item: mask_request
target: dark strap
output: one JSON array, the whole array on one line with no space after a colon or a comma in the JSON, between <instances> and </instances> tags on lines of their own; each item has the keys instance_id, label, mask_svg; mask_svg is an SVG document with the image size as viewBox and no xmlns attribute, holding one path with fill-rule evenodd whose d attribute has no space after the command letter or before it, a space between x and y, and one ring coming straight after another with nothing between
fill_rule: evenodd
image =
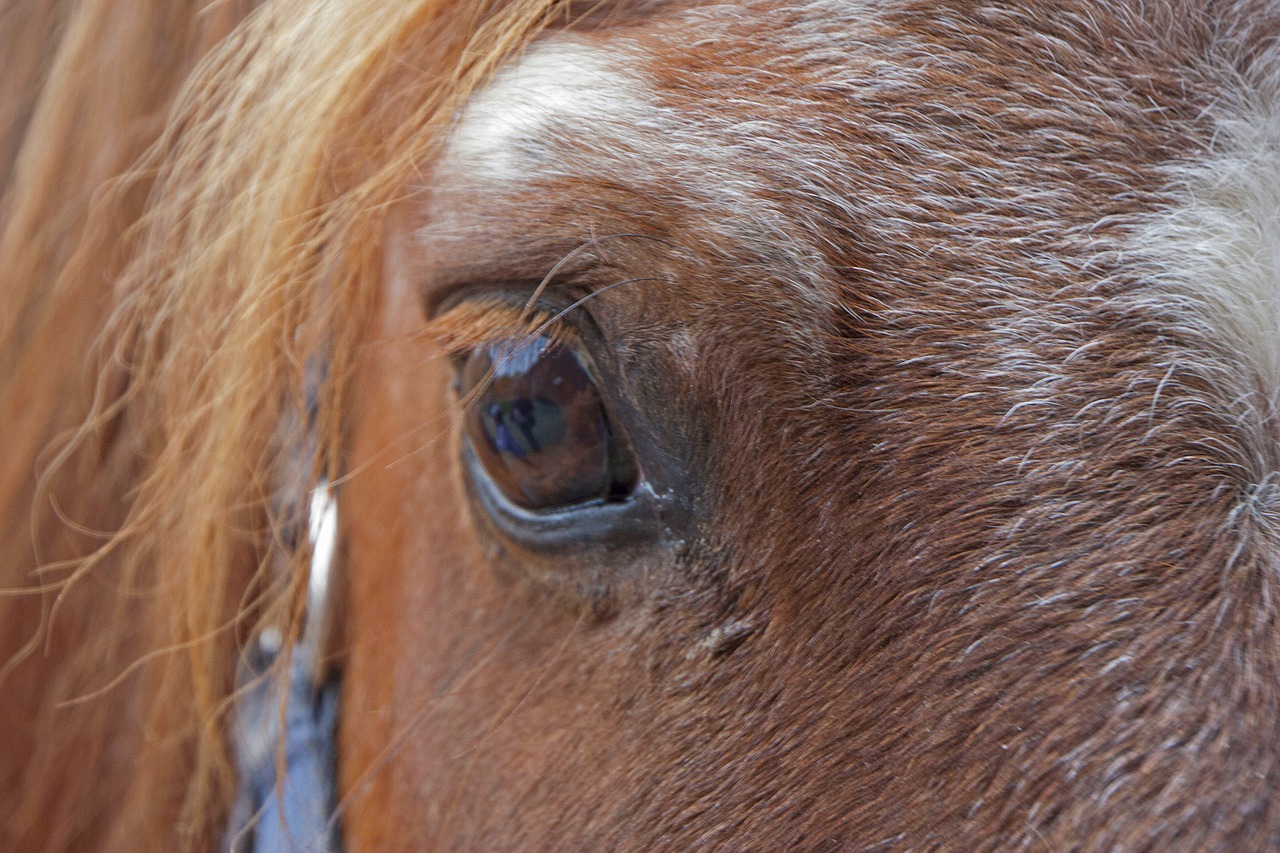
<instances>
[{"instance_id":1,"label":"dark strap","mask_svg":"<svg viewBox=\"0 0 1280 853\"><path fill-rule=\"evenodd\" d=\"M308 651L302 645L294 648L286 686L269 676L275 652L261 648L242 666L235 729L238 775L237 800L232 811L226 847L235 853L339 853L340 845L334 813L335 739L338 704L338 684L333 680L318 691L312 683ZM288 690L281 729L281 688ZM283 779L278 773L283 743Z\"/></svg>"}]
</instances>

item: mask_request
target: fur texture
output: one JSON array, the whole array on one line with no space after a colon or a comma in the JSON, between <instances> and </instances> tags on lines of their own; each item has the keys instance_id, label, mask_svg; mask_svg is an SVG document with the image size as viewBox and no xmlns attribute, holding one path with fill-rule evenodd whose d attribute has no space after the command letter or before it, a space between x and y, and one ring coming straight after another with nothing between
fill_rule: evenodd
<instances>
[{"instance_id":1,"label":"fur texture","mask_svg":"<svg viewBox=\"0 0 1280 853\"><path fill-rule=\"evenodd\" d=\"M4 323L3 412L21 412L3 466L5 583L24 588L38 565L55 586L3 599L5 674L0 847L47 850L212 847L229 790L222 731L237 647L262 623L294 630L306 584L303 554L286 590L261 568L285 553L270 491L310 357L324 351L331 368L318 399L322 455L306 479L337 482L342 559L340 789L350 849L1261 849L1280 846L1280 598L1280 158L1280 9L1266 0L990 3L913 0L614 4L272 3L213 21L164 5L110 43L95 38L110 2L11 3L0 7L0 48L36 31L59 49L50 66L32 54L0 90ZM580 302L557 323L592 354L612 410L671 509L637 538L539 550L485 513L465 458L450 358ZM46 145L94 107L102 67L117 69L123 90L155 69L106 61L164 43L175 20L194 33L129 124L108 109L62 150ZM56 330L102 344L89 359L45 344ZM83 422L37 481L41 448Z\"/></svg>"}]
</instances>

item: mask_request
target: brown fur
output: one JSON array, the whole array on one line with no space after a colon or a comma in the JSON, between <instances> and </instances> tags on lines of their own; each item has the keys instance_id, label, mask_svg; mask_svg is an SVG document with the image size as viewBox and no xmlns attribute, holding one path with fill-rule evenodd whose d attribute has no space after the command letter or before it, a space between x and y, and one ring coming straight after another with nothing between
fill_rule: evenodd
<instances>
[{"instance_id":1,"label":"brown fur","mask_svg":"<svg viewBox=\"0 0 1280 853\"><path fill-rule=\"evenodd\" d=\"M525 186L452 185L433 171L443 133L469 91L543 28L584 11L546 3L476 6L351 3L319 13L285 2L256 17L232 3L207 16L160 3L127 17L105 2L0 4L0 52L16 71L0 81L1 409L13 422L0 469L6 598L0 600L6 702L0 708L0 848L17 850L210 848L232 785L223 734L236 648L265 620L295 623L303 566L282 591L261 571L279 547L270 491L283 413L299 404L305 360L323 349L332 367L320 401L327 475L339 474L346 597L339 772L350 849L1255 849L1280 846L1280 667L1274 574L1278 564L1276 391L1185 305L1166 304L1130 248L1149 214L1177 203L1168 170L1213 152L1213 105L1274 50L1280 15L1266 3L884 3L823 19L819 7L638 5L590 14L575 26L591 45L629 44L652 95L697 145L664 161L671 135L654 128L553 138L544 154L573 168ZM672 448L691 507L683 541L604 560L590 547L551 559L503 539L467 501L445 349L473 342L474 325L430 323L422 309L459 285L537 279L578 249L566 270L611 347L612 394ZM445 210L474 228L460 259L419 238ZM718 207L717 168L749 187L750 204Z\"/></svg>"}]
</instances>

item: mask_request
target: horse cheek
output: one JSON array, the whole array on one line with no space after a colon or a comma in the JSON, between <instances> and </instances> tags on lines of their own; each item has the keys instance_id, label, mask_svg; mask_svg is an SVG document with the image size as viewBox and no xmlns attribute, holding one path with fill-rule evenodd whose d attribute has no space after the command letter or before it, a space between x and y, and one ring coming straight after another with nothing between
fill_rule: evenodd
<instances>
[{"instance_id":1,"label":"horse cheek","mask_svg":"<svg viewBox=\"0 0 1280 853\"><path fill-rule=\"evenodd\" d=\"M510 675L494 652L495 632L511 622L512 602L505 601L471 525L458 457L458 411L452 400L453 367L411 333L422 312L407 288L388 287L378 327L358 367L347 480L339 494L346 559L345 651L339 739L339 796L347 799L343 830L351 849L396 850L454 846L475 833L478 816L461 811L482 804L495 791L471 792L481 780L502 777L476 766L486 752L467 749L483 739L495 707L481 698L501 695Z\"/></svg>"}]
</instances>

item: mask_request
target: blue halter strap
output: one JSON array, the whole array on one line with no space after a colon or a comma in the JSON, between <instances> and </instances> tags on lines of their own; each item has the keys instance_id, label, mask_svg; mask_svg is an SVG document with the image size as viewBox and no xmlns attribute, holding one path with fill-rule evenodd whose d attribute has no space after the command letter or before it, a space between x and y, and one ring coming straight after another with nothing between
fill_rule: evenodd
<instances>
[{"instance_id":1,"label":"blue halter strap","mask_svg":"<svg viewBox=\"0 0 1280 853\"><path fill-rule=\"evenodd\" d=\"M310 571L307 618L302 641L292 648L287 673L276 664L282 651L279 631L268 627L245 653L237 678L237 704L232 733L238 769L237 796L232 809L224 848L237 853L341 853L335 802L335 741L339 692L338 680L324 668L324 652L331 614L329 578L336 541L336 505L329 489L323 485L313 492L308 521L313 556Z\"/></svg>"},{"instance_id":2,"label":"blue halter strap","mask_svg":"<svg viewBox=\"0 0 1280 853\"><path fill-rule=\"evenodd\" d=\"M238 796L231 815L228 847L236 853L337 853L339 847L334 808L335 736L338 706L338 685L334 681L318 689L312 680L308 650L301 644L294 649L286 684L268 677L275 655L263 654L243 668L242 678L249 680L237 708L237 732Z\"/></svg>"}]
</instances>

